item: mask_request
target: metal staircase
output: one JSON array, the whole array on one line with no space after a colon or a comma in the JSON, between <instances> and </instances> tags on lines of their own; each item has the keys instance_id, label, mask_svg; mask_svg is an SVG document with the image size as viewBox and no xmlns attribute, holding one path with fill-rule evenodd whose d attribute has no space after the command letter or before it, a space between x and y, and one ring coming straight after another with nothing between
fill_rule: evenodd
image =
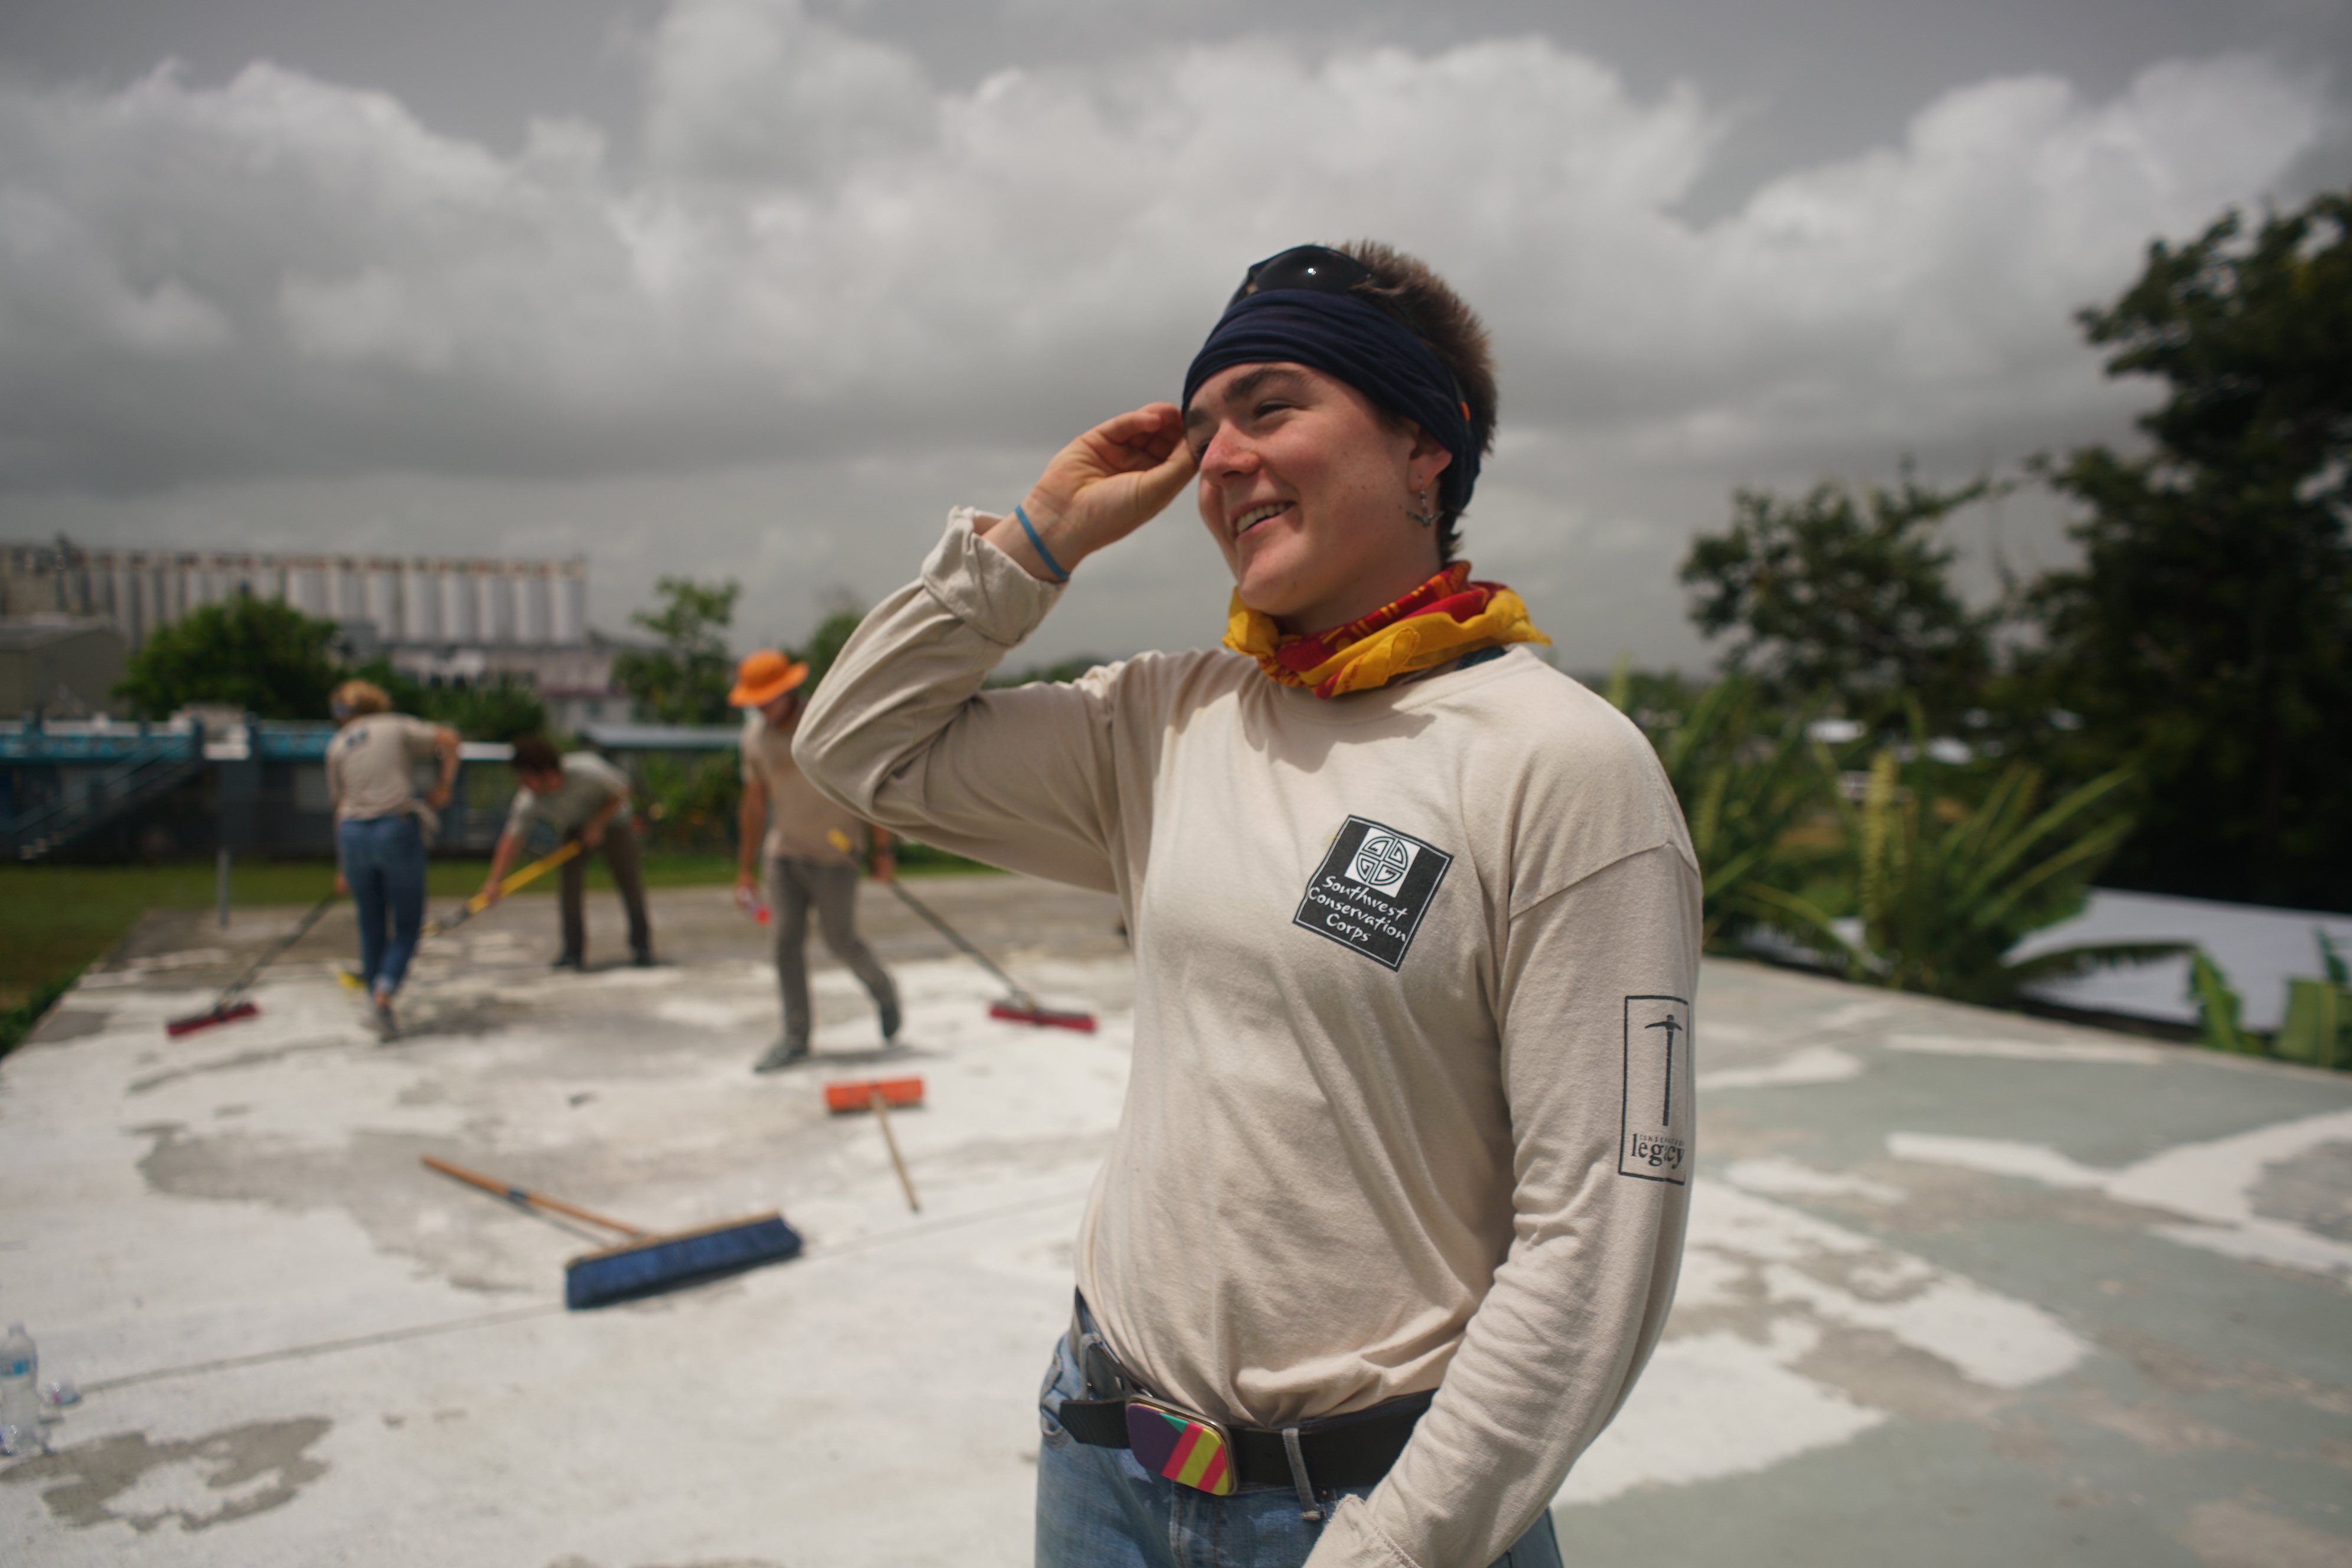
<instances>
[{"instance_id":1,"label":"metal staircase","mask_svg":"<svg viewBox=\"0 0 2352 1568\"><path fill-rule=\"evenodd\" d=\"M206 762L201 731L126 735L120 741L92 746L92 737L44 737L38 731L0 737L0 762L30 760L87 762L99 765L63 776L55 795L0 821L0 856L25 862L37 859L166 795L203 771Z\"/></svg>"}]
</instances>

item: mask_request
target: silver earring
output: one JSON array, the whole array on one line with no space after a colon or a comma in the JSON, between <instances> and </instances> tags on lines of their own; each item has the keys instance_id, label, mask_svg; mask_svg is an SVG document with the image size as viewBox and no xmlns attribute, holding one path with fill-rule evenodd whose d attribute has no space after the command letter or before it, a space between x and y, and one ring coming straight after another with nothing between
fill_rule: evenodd
<instances>
[{"instance_id":1,"label":"silver earring","mask_svg":"<svg viewBox=\"0 0 2352 1568\"><path fill-rule=\"evenodd\" d=\"M1419 510L1409 510L1407 514L1425 529L1433 528L1440 520L1430 505L1428 491L1424 489L1416 499L1420 507Z\"/></svg>"}]
</instances>

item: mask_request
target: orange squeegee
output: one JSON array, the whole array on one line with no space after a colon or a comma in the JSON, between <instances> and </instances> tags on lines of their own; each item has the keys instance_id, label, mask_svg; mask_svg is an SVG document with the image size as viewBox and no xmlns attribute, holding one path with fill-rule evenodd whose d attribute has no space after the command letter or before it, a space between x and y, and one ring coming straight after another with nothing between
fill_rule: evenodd
<instances>
[{"instance_id":1,"label":"orange squeegee","mask_svg":"<svg viewBox=\"0 0 2352 1568\"><path fill-rule=\"evenodd\" d=\"M917 1078L851 1081L826 1085L824 1091L828 1110L836 1114L871 1110L879 1122L887 1150L909 1204L910 1210L919 1213L919 1205L911 1178L890 1126L887 1109L893 1106L902 1109L919 1107L923 1101L923 1079Z\"/></svg>"}]
</instances>

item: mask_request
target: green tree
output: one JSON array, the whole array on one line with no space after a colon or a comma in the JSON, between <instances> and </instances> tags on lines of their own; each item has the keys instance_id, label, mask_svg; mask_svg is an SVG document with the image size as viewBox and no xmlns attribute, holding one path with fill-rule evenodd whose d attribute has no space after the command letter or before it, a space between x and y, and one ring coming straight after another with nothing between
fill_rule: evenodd
<instances>
[{"instance_id":1,"label":"green tree","mask_svg":"<svg viewBox=\"0 0 2352 1568\"><path fill-rule=\"evenodd\" d=\"M548 727L548 712L535 689L527 682L510 676L478 682L430 684L417 680L380 656L344 672L381 687L390 698L394 710L450 726L467 740L509 742L523 734L543 732Z\"/></svg>"},{"instance_id":2,"label":"green tree","mask_svg":"<svg viewBox=\"0 0 2352 1568\"><path fill-rule=\"evenodd\" d=\"M1738 934L1754 924L1780 925L1782 910L1760 889L1795 892L1812 872L1836 858L1835 839L1809 838L1802 829L1832 815L1835 777L1817 768L1805 733L1810 712L1769 709L1748 677L1729 676L1669 710L1638 701L1635 675L1622 663L1608 683L1607 697L1649 734L1685 813L1702 875L1702 938L1709 950L1736 950Z\"/></svg>"},{"instance_id":3,"label":"green tree","mask_svg":"<svg viewBox=\"0 0 2352 1568\"><path fill-rule=\"evenodd\" d=\"M1697 537L1680 570L1681 580L1694 590L1691 617L1707 637L1738 632L1724 661L1730 671L1753 675L1769 700L1790 703L1826 695L1853 717L1872 723L1896 716L1905 692L1916 696L1938 721L1970 705L1991 667L1990 635L1997 616L1969 609L1948 584L1952 549L1937 543L1937 530L1946 516L1994 492L1989 479L1945 491L1918 484L1906 459L1895 489L1868 487L1859 495L1844 485L1824 481L1798 500L1744 488L1735 492L1733 522L1727 533Z\"/></svg>"},{"instance_id":4,"label":"green tree","mask_svg":"<svg viewBox=\"0 0 2352 1568\"><path fill-rule=\"evenodd\" d=\"M427 688L427 698L420 715L452 727L468 740L509 742L524 734L545 732L549 725L548 710L534 687L521 679L503 676L499 679Z\"/></svg>"},{"instance_id":5,"label":"green tree","mask_svg":"<svg viewBox=\"0 0 2352 1568\"><path fill-rule=\"evenodd\" d=\"M2046 576L2031 595L2047 640L2035 664L2053 700L2085 718L2084 737L2137 763L2147 779L2140 826L2108 874L2117 885L2151 890L2341 910L2352 903L2352 194L2324 195L2295 214L2269 216L2251 237L2233 212L2185 245L2151 244L2143 275L2111 306L2079 315L2089 342L2114 349L2109 375L2153 375L2167 386L2165 401L2140 420L2151 447L2133 458L2094 445L2038 467L2049 482L2086 510L2072 531L2084 552L2082 569Z\"/></svg>"},{"instance_id":6,"label":"green tree","mask_svg":"<svg viewBox=\"0 0 2352 1568\"><path fill-rule=\"evenodd\" d=\"M649 847L663 853L729 855L733 851L741 789L740 755L732 750L697 753L649 752L638 759L635 769L638 800L644 805L639 831Z\"/></svg>"},{"instance_id":7,"label":"green tree","mask_svg":"<svg viewBox=\"0 0 2352 1568\"><path fill-rule=\"evenodd\" d=\"M259 718L277 720L322 719L340 672L328 652L338 630L334 621L310 617L288 604L242 593L224 602L202 606L152 634L129 661L125 679L114 689L142 717L158 720L193 702L236 703Z\"/></svg>"},{"instance_id":8,"label":"green tree","mask_svg":"<svg viewBox=\"0 0 2352 1568\"><path fill-rule=\"evenodd\" d=\"M731 579L706 588L687 578L664 576L656 584L661 607L632 614L633 623L661 639L657 648L626 650L614 660L613 678L647 718L658 723L721 724L736 717L726 698L733 683L733 661L725 637L741 585Z\"/></svg>"}]
</instances>

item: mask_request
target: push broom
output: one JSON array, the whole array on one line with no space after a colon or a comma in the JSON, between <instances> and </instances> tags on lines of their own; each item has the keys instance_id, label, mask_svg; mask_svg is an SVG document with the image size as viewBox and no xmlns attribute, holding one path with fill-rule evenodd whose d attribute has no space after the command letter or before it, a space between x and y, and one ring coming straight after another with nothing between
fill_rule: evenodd
<instances>
[{"instance_id":1,"label":"push broom","mask_svg":"<svg viewBox=\"0 0 2352 1568\"><path fill-rule=\"evenodd\" d=\"M614 1231L631 1239L572 1259L566 1263L566 1308L577 1310L640 1297L793 1258L803 1250L803 1239L775 1211L688 1232L658 1235L542 1194L533 1193L432 1156L423 1156L425 1166L525 1206L564 1215Z\"/></svg>"},{"instance_id":2,"label":"push broom","mask_svg":"<svg viewBox=\"0 0 2352 1568\"><path fill-rule=\"evenodd\" d=\"M535 879L579 856L584 847L579 840L572 838L548 855L511 873L498 885L498 892L500 897L509 894ZM477 893L447 920L427 921L420 935L428 937L448 932L490 907L491 900L487 894Z\"/></svg>"},{"instance_id":3,"label":"push broom","mask_svg":"<svg viewBox=\"0 0 2352 1568\"><path fill-rule=\"evenodd\" d=\"M207 1011L166 1021L166 1036L176 1037L215 1026L256 1016L259 1010L257 1004L241 998L261 972L309 932L341 895L331 889L300 919L291 932L269 947L254 963L226 988Z\"/></svg>"},{"instance_id":4,"label":"push broom","mask_svg":"<svg viewBox=\"0 0 2352 1568\"><path fill-rule=\"evenodd\" d=\"M908 889L896 877L888 884L901 900L969 957L981 964L1008 988L1009 996L990 1005L990 1016L1000 1019L1092 1033L1097 1029L1096 1018L1089 1013L1048 1009Z\"/></svg>"}]
</instances>

